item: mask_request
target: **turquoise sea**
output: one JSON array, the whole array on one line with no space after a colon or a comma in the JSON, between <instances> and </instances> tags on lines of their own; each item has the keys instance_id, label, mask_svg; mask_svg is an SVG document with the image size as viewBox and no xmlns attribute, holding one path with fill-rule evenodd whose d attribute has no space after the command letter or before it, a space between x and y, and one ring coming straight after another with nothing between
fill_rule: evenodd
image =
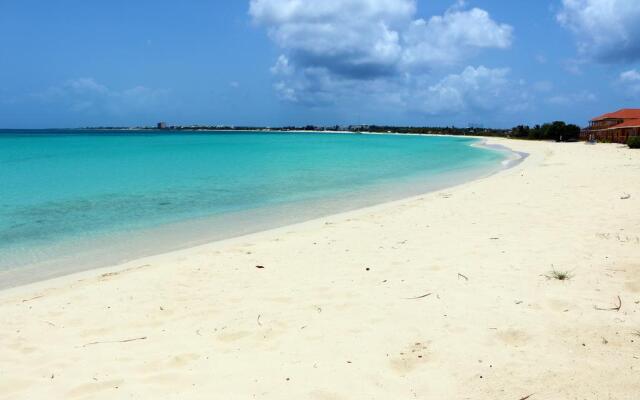
<instances>
[{"instance_id":1,"label":"turquoise sea","mask_svg":"<svg viewBox=\"0 0 640 400\"><path fill-rule=\"evenodd\" d=\"M387 135L238 132L170 133L147 131L57 131L0 131L0 286L71 272L304 220L425 192L496 172L507 157L504 151L471 146L476 140L467 138Z\"/></svg>"}]
</instances>

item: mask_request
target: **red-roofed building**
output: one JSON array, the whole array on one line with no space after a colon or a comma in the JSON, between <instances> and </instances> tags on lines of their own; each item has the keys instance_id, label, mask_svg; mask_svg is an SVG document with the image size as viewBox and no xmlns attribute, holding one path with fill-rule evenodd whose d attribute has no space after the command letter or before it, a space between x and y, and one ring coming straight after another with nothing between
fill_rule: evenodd
<instances>
[{"instance_id":1,"label":"red-roofed building","mask_svg":"<svg viewBox=\"0 0 640 400\"><path fill-rule=\"evenodd\" d=\"M640 136L640 109L622 109L615 112L602 115L591 120L589 128L585 129L581 134L581 140L593 140L609 142L623 143L627 143L628 139L633 136Z\"/></svg>"}]
</instances>

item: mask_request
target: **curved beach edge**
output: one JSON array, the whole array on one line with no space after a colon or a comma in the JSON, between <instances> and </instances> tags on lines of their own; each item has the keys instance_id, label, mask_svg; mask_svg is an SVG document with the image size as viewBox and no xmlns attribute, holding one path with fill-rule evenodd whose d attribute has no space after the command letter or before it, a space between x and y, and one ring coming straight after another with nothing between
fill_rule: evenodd
<instances>
[{"instance_id":1,"label":"curved beach edge","mask_svg":"<svg viewBox=\"0 0 640 400\"><path fill-rule=\"evenodd\" d=\"M477 142L472 144L472 146L476 147L489 149L498 151L503 153L507 155L507 159L502 162L503 167L507 169L514 167L519 164L523 162L530 154L526 152L514 150L504 144L492 143L489 142L489 139L485 138L477 138L480 140Z\"/></svg>"},{"instance_id":2,"label":"curved beach edge","mask_svg":"<svg viewBox=\"0 0 640 400\"><path fill-rule=\"evenodd\" d=\"M479 180L486 179L500 172L517 166L527 158L530 154L513 150L505 143L498 143L492 138L465 136L464 138L471 139L469 146L501 153L505 158L500 164L474 175L458 177L445 183L439 183L411 193L404 193L391 199L386 199L342 210L329 210L326 214L288 219L280 223L274 220L267 223L256 223L254 228L244 230L237 233L224 234L212 237L205 234L202 236L180 244L160 242L167 246L155 246L150 250L116 259L101 260L101 255L121 254L121 252L109 253L98 251L76 258L70 251L68 259L30 265L0 271L0 292L33 284L50 282L54 285L58 279L73 278L77 276L91 276L93 271L101 271L115 269L135 261L163 255L220 242L224 242L235 239L249 238L254 235L271 231L275 229L284 229L330 218L338 218L345 217L352 213L374 211L382 207L392 207L406 201L415 200L430 194L453 189ZM231 221L202 218L196 222L192 221L177 222L149 231L147 235L161 235L174 229L180 232L192 230L197 231L207 224L229 223ZM438 137L452 137L444 135L431 135L363 132L357 134L366 135ZM147 245L137 235L130 238L132 243L146 249ZM259 220L264 218L263 212L258 211L251 218Z\"/></svg>"},{"instance_id":3,"label":"curved beach edge","mask_svg":"<svg viewBox=\"0 0 640 400\"><path fill-rule=\"evenodd\" d=\"M223 395L229 398L250 398L257 394L266 399L427 398L519 399L578 398L634 399L640 388L637 373L639 352L640 278L638 251L640 244L640 158L637 152L619 145L512 141L488 138L488 145L498 144L529 154L521 163L487 177L420 196L146 258L0 292L2 393L20 399L87 397L104 400L113 398L194 399Z\"/></svg>"}]
</instances>

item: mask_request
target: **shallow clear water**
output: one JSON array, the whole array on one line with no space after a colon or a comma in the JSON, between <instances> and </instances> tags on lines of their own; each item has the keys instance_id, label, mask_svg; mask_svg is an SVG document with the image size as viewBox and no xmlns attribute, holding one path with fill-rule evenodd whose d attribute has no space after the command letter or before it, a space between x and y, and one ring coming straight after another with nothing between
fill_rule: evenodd
<instances>
[{"instance_id":1,"label":"shallow clear water","mask_svg":"<svg viewBox=\"0 0 640 400\"><path fill-rule=\"evenodd\" d=\"M166 242L176 248L197 241L196 236L222 237L392 199L414 191L418 193L433 185L442 186L464 175L467 179L496 169L505 158L505 153L469 146L475 141L466 138L381 135L234 132L161 134L140 132L40 131L18 132L0 131L0 270L8 270L36 264L50 264L58 259L69 262L69 252L78 253L90 242L92 247L99 247L113 239L122 240L124 234L160 232L165 229ZM168 232L191 221L195 223L218 217L217 223L209 223L188 238L172 237ZM132 257L131 249L121 249L120 258ZM150 243L145 253L154 252Z\"/></svg>"}]
</instances>

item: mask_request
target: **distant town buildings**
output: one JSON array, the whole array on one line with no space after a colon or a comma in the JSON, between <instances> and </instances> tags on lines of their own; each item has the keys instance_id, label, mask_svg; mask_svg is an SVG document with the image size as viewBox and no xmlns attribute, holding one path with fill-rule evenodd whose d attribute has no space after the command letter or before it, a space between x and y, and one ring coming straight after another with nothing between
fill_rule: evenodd
<instances>
[{"instance_id":1,"label":"distant town buildings","mask_svg":"<svg viewBox=\"0 0 640 400\"><path fill-rule=\"evenodd\" d=\"M166 129L167 127L165 122L158 122L157 125L157 129Z\"/></svg>"},{"instance_id":2,"label":"distant town buildings","mask_svg":"<svg viewBox=\"0 0 640 400\"><path fill-rule=\"evenodd\" d=\"M606 142L627 143L630 137L636 136L640 136L640 109L622 109L615 112L605 114L592 119L588 128L582 131L581 136L582 140L602 141Z\"/></svg>"}]
</instances>

